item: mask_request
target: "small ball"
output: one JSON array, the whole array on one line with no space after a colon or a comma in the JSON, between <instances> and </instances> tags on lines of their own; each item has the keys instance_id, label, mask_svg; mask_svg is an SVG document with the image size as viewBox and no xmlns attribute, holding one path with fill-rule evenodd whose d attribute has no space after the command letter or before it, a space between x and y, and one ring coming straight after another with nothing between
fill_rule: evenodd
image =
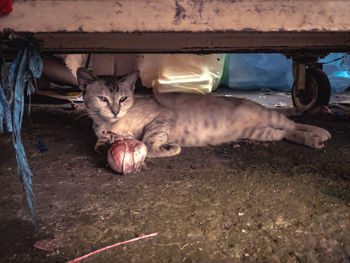
<instances>
[{"instance_id":1,"label":"small ball","mask_svg":"<svg viewBox=\"0 0 350 263\"><path fill-rule=\"evenodd\" d=\"M123 174L130 174L136 172L140 170L144 164L145 159L147 155L147 148L143 142L135 139L131 137L118 136L116 140L112 143L108 152L107 159L109 165L115 172Z\"/></svg>"}]
</instances>

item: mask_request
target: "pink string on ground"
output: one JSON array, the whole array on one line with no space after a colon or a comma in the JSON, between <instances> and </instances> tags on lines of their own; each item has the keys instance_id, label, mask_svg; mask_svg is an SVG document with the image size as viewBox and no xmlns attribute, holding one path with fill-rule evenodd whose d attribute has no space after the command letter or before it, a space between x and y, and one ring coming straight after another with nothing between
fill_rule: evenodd
<instances>
[{"instance_id":1,"label":"pink string on ground","mask_svg":"<svg viewBox=\"0 0 350 263\"><path fill-rule=\"evenodd\" d=\"M122 245L133 242L143 239L156 236L159 233L151 233L153 234L144 235L138 236L140 237L135 238L125 241L117 243L113 245L108 246L97 250L90 253L81 257L77 258L73 260L68 261L65 263L74 263L84 259L98 253L108 249L113 248L117 246Z\"/></svg>"}]
</instances>

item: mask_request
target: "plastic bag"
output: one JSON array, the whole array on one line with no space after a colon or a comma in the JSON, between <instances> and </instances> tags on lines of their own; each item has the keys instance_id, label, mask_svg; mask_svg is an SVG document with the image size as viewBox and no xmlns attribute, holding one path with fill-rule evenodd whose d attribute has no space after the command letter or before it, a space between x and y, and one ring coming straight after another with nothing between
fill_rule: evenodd
<instances>
[{"instance_id":1,"label":"plastic bag","mask_svg":"<svg viewBox=\"0 0 350 263\"><path fill-rule=\"evenodd\" d=\"M327 75L329 79L331 85L331 89L332 93L340 93L346 90L350 85L350 56L343 53L332 53L318 62L327 63L323 65L323 70ZM326 62L334 61L330 63Z\"/></svg>"},{"instance_id":2,"label":"plastic bag","mask_svg":"<svg viewBox=\"0 0 350 263\"><path fill-rule=\"evenodd\" d=\"M150 87L153 87L154 92L162 93L167 92L183 92L207 94L216 89L220 83L223 72L223 68L225 59L225 54L196 55L194 54L144 54L138 58L138 65L143 85Z\"/></svg>"},{"instance_id":3,"label":"plastic bag","mask_svg":"<svg viewBox=\"0 0 350 263\"><path fill-rule=\"evenodd\" d=\"M280 54L262 54L258 53L256 54L232 54L228 55L227 66L227 85L232 88L243 89L274 89L282 91L290 91L293 83L292 66L292 60L288 59L284 56Z\"/></svg>"}]
</instances>

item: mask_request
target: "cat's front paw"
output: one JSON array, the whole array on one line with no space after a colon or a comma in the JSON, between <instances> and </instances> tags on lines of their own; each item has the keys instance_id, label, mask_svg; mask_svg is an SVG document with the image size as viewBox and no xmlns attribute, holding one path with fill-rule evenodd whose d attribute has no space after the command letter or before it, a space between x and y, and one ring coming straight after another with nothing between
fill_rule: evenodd
<instances>
[{"instance_id":1,"label":"cat's front paw","mask_svg":"<svg viewBox=\"0 0 350 263\"><path fill-rule=\"evenodd\" d=\"M147 156L151 158L154 157L168 157L172 156L177 155L181 152L181 148L180 145L176 144L168 144L160 146L158 149L154 149L154 148L150 150L149 151Z\"/></svg>"},{"instance_id":2,"label":"cat's front paw","mask_svg":"<svg viewBox=\"0 0 350 263\"><path fill-rule=\"evenodd\" d=\"M96 143L94 148L95 152L99 153L100 154L106 154L108 152L110 145L110 140L109 140L106 138L100 138Z\"/></svg>"},{"instance_id":3,"label":"cat's front paw","mask_svg":"<svg viewBox=\"0 0 350 263\"><path fill-rule=\"evenodd\" d=\"M176 144L169 144L162 146L162 147L168 155L169 156L171 156L179 154L181 152L181 148L180 145Z\"/></svg>"}]
</instances>

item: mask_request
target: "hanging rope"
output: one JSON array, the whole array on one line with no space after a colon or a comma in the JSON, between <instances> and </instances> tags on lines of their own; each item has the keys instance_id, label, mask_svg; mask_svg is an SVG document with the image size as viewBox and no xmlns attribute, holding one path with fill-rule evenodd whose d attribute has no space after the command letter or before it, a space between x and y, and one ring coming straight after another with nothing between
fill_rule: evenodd
<instances>
[{"instance_id":1,"label":"hanging rope","mask_svg":"<svg viewBox=\"0 0 350 263\"><path fill-rule=\"evenodd\" d=\"M0 97L2 109L0 106L0 118L1 124L6 123L7 130L13 133L13 142L16 153L17 165L18 174L22 183L30 212L30 217L33 223L38 227L35 203L35 196L32 187L32 177L33 175L29 167L21 137L21 130L23 117L25 89L27 88L27 92L26 95L30 96L34 89L34 83L35 79L40 77L42 72L43 64L38 51L34 47L31 41L23 43L23 47L19 52L16 58L10 67L7 80L0 90ZM7 89L14 94L14 99L12 107L12 120L11 117L11 109L4 93L3 91Z\"/></svg>"},{"instance_id":2,"label":"hanging rope","mask_svg":"<svg viewBox=\"0 0 350 263\"><path fill-rule=\"evenodd\" d=\"M8 77L8 72L9 74L6 64L6 62L2 54L3 53L0 53L1 59L1 64L0 62L1 67L1 71L0 92L0 133L3 133L5 130L3 124L5 123L7 131L11 132L13 131L12 124L11 109L5 93L6 81Z\"/></svg>"},{"instance_id":3,"label":"hanging rope","mask_svg":"<svg viewBox=\"0 0 350 263\"><path fill-rule=\"evenodd\" d=\"M4 132L4 122L6 125L6 129L10 132L12 132L12 123L11 112L10 107L5 95L3 86L0 82L0 133Z\"/></svg>"}]
</instances>

